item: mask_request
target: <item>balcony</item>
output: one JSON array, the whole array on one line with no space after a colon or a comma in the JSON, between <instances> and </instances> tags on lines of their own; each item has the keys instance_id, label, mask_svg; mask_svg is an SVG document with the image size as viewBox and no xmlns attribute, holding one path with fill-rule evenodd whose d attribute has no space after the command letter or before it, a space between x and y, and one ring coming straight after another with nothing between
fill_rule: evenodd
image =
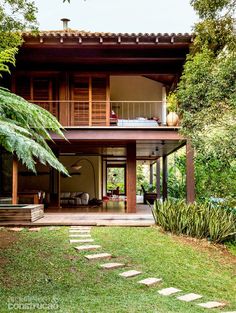
<instances>
[{"instance_id":1,"label":"balcony","mask_svg":"<svg viewBox=\"0 0 236 313\"><path fill-rule=\"evenodd\" d=\"M51 112L61 123L65 127L69 127L73 126L80 127L99 127L97 126L106 127L149 127L157 127L166 125L166 104L161 101L31 101L34 103Z\"/></svg>"}]
</instances>

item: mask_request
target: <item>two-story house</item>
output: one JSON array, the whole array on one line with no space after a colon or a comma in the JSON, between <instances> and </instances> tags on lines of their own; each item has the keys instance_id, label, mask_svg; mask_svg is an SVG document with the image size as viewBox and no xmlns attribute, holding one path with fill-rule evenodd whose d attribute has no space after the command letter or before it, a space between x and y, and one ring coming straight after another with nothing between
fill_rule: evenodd
<instances>
[{"instance_id":1,"label":"two-story house","mask_svg":"<svg viewBox=\"0 0 236 313\"><path fill-rule=\"evenodd\" d=\"M50 144L60 160L68 169L71 174L70 178L63 177L52 169L38 165L38 176L31 175L20 165L14 167L13 180L18 180L18 190L12 189L14 202L18 199L17 192L28 190L41 190L46 193L49 205L60 206L62 192L87 192L90 198L102 199L106 194L106 175L108 167L123 167L125 172L126 212L136 212L136 160L144 160L157 164L156 186L160 195L160 160L162 175L162 197L167 198L167 156L186 144L187 156L186 170L187 180L187 200L191 202L194 198L193 153L189 144L178 132L179 126L166 126L166 96L170 90L174 90L181 74L192 39L190 34L144 34L98 33L70 30L65 19L65 29L60 31L42 31L36 36L29 33L24 33L24 43L17 56L17 64L7 84L12 91L28 100L41 106L56 116L65 129L66 141L52 134L54 142ZM76 165L80 163L82 167Z\"/></svg>"}]
</instances>

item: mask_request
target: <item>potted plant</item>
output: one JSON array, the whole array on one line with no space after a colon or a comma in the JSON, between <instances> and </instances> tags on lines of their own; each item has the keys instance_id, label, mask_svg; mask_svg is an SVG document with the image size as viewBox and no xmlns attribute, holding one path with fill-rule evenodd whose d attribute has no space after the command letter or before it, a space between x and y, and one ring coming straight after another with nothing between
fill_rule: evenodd
<instances>
[{"instance_id":1,"label":"potted plant","mask_svg":"<svg viewBox=\"0 0 236 313\"><path fill-rule=\"evenodd\" d=\"M166 121L168 126L177 126L179 122L179 117L177 113L178 103L177 97L175 93L172 92L171 91L167 97L167 105L168 113Z\"/></svg>"}]
</instances>

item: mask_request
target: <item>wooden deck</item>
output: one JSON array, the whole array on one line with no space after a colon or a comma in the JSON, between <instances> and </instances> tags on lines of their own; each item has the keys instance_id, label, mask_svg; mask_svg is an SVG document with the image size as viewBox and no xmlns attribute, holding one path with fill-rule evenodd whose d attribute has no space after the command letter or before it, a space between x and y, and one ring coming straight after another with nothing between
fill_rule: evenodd
<instances>
[{"instance_id":1,"label":"wooden deck","mask_svg":"<svg viewBox=\"0 0 236 313\"><path fill-rule=\"evenodd\" d=\"M127 226L146 227L154 225L154 220L151 212L149 206L141 204L137 205L137 213L124 213L121 205L121 211L111 212L113 211L101 211L97 208L98 209L93 208L93 211L86 208L87 211L82 211L77 208L61 208L60 210L52 209L46 209L45 212L44 217L34 222L24 222L26 221L18 222L11 222L7 221L5 222L1 221L0 226L60 226L79 225L102 226Z\"/></svg>"},{"instance_id":2,"label":"wooden deck","mask_svg":"<svg viewBox=\"0 0 236 313\"><path fill-rule=\"evenodd\" d=\"M45 213L44 217L32 223L28 222L1 222L0 226L61 226L78 225L101 226L127 226L146 227L154 225L153 215L149 214L109 214L79 213Z\"/></svg>"}]
</instances>

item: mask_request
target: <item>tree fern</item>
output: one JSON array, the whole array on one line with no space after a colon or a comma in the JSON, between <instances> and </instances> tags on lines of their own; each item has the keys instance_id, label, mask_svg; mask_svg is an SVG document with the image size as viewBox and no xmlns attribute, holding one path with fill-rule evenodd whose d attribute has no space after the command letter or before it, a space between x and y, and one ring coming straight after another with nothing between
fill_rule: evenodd
<instances>
[{"instance_id":1,"label":"tree fern","mask_svg":"<svg viewBox=\"0 0 236 313\"><path fill-rule=\"evenodd\" d=\"M6 72L10 73L9 66L9 64L14 65L15 65L15 54L17 53L18 49L16 48L11 48L7 49L0 51L0 77L2 77L1 72Z\"/></svg>"},{"instance_id":2,"label":"tree fern","mask_svg":"<svg viewBox=\"0 0 236 313\"><path fill-rule=\"evenodd\" d=\"M63 133L60 128L61 126L57 119L44 109L34 104L28 102L22 98L12 93L6 89L0 87L0 144L8 151L16 155L21 162L27 166L27 168L35 172L36 171L35 166L37 160L43 164L47 164L53 167L59 171L68 174L67 171L61 163L57 159L45 140L51 140L50 131L64 137Z\"/></svg>"}]
</instances>

